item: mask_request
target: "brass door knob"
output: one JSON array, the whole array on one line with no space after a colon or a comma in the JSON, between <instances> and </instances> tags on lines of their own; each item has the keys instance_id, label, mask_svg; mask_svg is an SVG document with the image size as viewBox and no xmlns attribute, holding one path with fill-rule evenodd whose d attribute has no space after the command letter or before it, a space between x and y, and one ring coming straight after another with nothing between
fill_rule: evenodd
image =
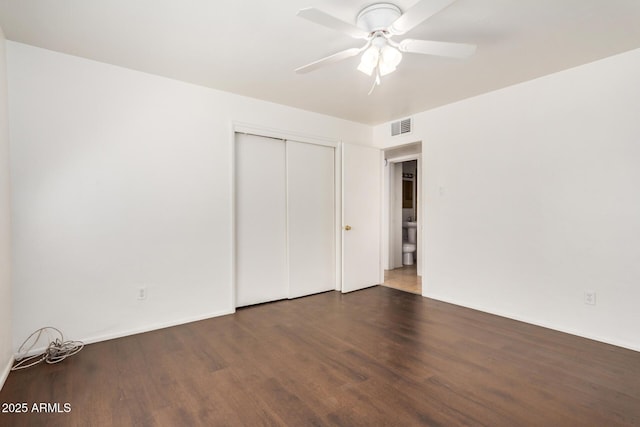
<instances>
[{"instance_id":1,"label":"brass door knob","mask_svg":"<svg viewBox=\"0 0 640 427\"><path fill-rule=\"evenodd\" d=\"M351 230L351 226L347 225L343 228L347 231Z\"/></svg>"}]
</instances>

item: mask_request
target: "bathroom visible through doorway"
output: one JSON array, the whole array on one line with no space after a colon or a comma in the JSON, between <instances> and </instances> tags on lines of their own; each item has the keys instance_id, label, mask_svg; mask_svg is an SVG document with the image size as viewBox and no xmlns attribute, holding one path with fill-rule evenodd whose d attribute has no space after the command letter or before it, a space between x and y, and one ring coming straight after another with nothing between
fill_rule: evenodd
<instances>
[{"instance_id":1,"label":"bathroom visible through doorway","mask_svg":"<svg viewBox=\"0 0 640 427\"><path fill-rule=\"evenodd\" d=\"M387 230L384 246L386 250L385 265L385 280L384 285L409 292L422 294L421 278L422 256L420 232L421 228L421 210L422 197L420 197L420 165L421 143L385 151L385 226Z\"/></svg>"}]
</instances>

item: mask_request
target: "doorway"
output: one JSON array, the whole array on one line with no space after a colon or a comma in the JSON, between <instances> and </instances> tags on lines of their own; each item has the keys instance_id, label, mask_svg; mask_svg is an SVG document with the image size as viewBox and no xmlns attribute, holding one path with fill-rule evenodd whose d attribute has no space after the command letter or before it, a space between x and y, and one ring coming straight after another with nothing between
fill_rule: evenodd
<instances>
[{"instance_id":1,"label":"doorway","mask_svg":"<svg viewBox=\"0 0 640 427\"><path fill-rule=\"evenodd\" d=\"M385 232L383 247L386 251L384 267L384 275L385 279L382 285L417 294L422 294L422 241L421 237L422 221L422 209L424 205L421 195L421 144L417 143L406 146L393 148L385 151L385 198L384 202L385 212Z\"/></svg>"}]
</instances>

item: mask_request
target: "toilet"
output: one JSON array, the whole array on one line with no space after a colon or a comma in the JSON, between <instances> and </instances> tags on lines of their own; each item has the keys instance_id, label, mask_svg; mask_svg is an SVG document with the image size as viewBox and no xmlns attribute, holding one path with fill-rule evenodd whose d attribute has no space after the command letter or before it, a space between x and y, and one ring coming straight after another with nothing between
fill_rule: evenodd
<instances>
[{"instance_id":1,"label":"toilet","mask_svg":"<svg viewBox=\"0 0 640 427\"><path fill-rule=\"evenodd\" d=\"M403 265L414 265L414 255L416 251L417 247L416 243L417 233L417 222L412 222L410 221L405 223L407 228L407 241L403 242L402 247L402 259Z\"/></svg>"},{"instance_id":2,"label":"toilet","mask_svg":"<svg viewBox=\"0 0 640 427\"><path fill-rule=\"evenodd\" d=\"M415 243L411 243L405 242L402 246L402 253L403 251L402 259L403 265L413 265L414 263L414 254L416 250L416 245Z\"/></svg>"}]
</instances>

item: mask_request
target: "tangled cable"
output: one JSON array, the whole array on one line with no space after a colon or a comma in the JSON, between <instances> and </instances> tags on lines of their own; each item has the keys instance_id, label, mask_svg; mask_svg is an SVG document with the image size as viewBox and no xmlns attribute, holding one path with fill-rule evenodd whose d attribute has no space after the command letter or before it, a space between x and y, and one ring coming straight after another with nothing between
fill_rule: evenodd
<instances>
[{"instance_id":1,"label":"tangled cable","mask_svg":"<svg viewBox=\"0 0 640 427\"><path fill-rule=\"evenodd\" d=\"M16 358L16 362L11 369L13 371L28 368L36 365L44 361L49 364L53 364L58 363L70 356L77 354L84 347L84 343L80 341L65 341L62 332L58 329L54 327L43 327L33 332L22 344L18 350L18 355ZM39 341L44 331L48 332L51 330L57 332L60 337L51 341L44 352L36 354L31 356L27 356ZM28 348L24 348L35 335L36 337Z\"/></svg>"}]
</instances>

